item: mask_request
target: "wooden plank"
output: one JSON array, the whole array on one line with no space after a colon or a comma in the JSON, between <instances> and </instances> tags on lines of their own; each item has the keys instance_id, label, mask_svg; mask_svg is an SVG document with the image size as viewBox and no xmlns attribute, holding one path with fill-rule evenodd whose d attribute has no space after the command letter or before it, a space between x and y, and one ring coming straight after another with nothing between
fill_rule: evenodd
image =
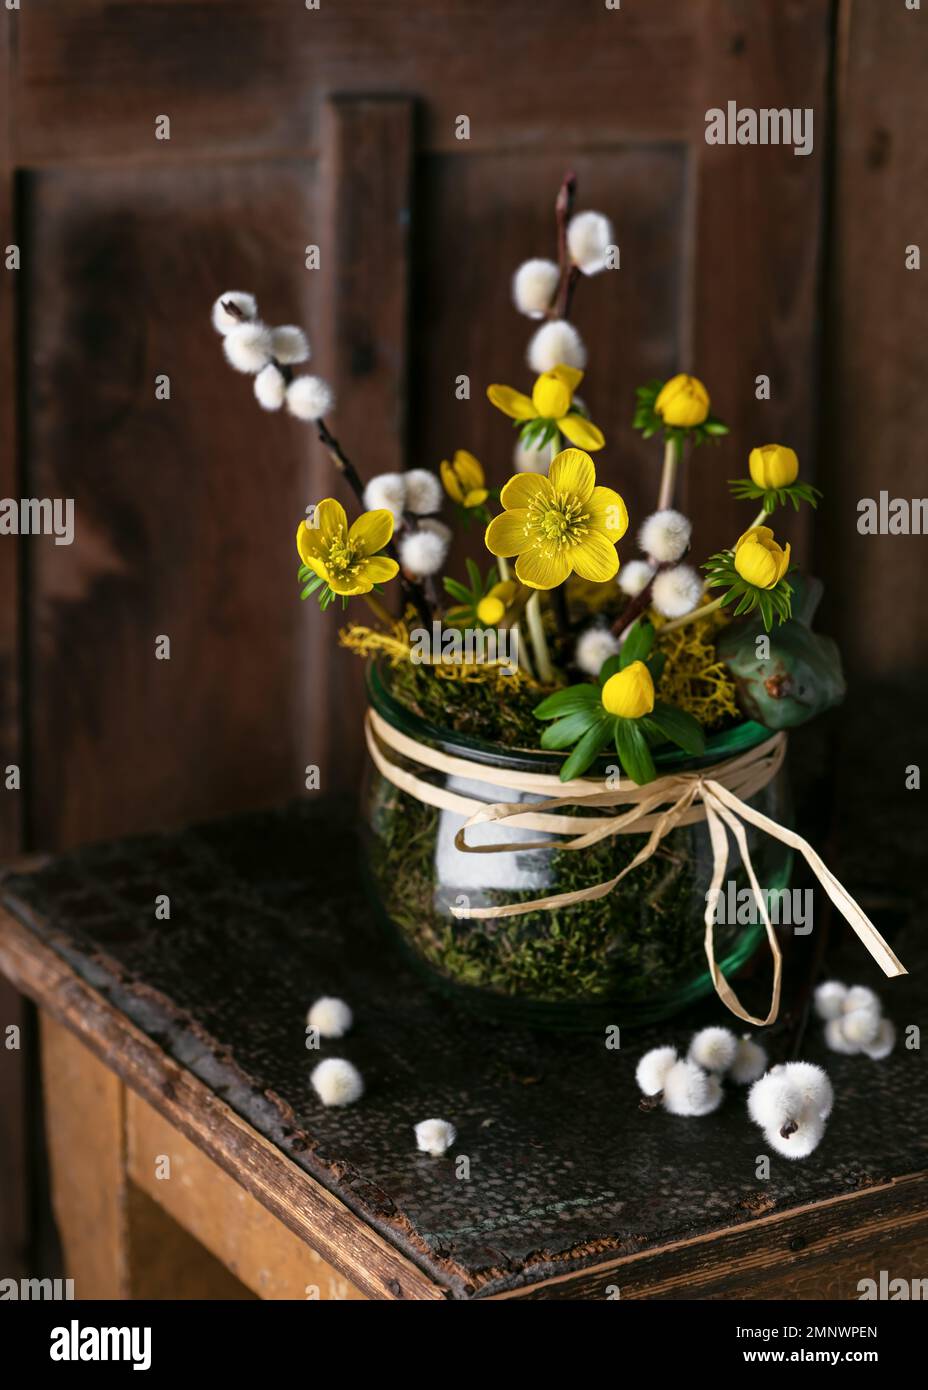
<instances>
[{"instance_id":1,"label":"wooden plank","mask_svg":"<svg viewBox=\"0 0 928 1390\"><path fill-rule=\"evenodd\" d=\"M131 1296L133 1300L147 1299L181 1301L209 1299L251 1301L256 1297L217 1259L143 1192L129 1182L127 1194Z\"/></svg>"},{"instance_id":2,"label":"wooden plank","mask_svg":"<svg viewBox=\"0 0 928 1390\"><path fill-rule=\"evenodd\" d=\"M0 912L0 968L19 989L72 1031L100 1059L214 1161L244 1185L253 1196L369 1298L393 1299L445 1299L447 1291L429 1278L406 1257L252 1129L204 1085L174 1061L72 971L65 962L5 912Z\"/></svg>"},{"instance_id":3,"label":"wooden plank","mask_svg":"<svg viewBox=\"0 0 928 1390\"><path fill-rule=\"evenodd\" d=\"M707 492L712 496L712 521L699 535L699 551L707 554L733 542L753 517L751 508L728 497L726 479L747 475L747 454L753 445L776 441L791 444L799 452L804 478L814 482L818 474L815 455L819 359L816 326L819 313L825 166L829 137L826 121L830 0L791 6L765 0L747 7L736 0L710 0L704 18L699 107L701 127L693 142L694 243L691 276L692 316L682 369L692 368L708 383L715 407L732 431L720 445L700 448L685 471L684 500L695 508ZM732 100L747 107L814 109L813 154L799 158L788 145L768 148L705 144L704 111ZM792 543L799 563L806 562L810 527L808 507L798 515L782 513L777 527ZM755 377L769 375L772 393L769 402L755 398Z\"/></svg>"},{"instance_id":4,"label":"wooden plank","mask_svg":"<svg viewBox=\"0 0 928 1390\"><path fill-rule=\"evenodd\" d=\"M363 479L385 472L407 467L407 359L414 106L408 98L333 97L323 108L321 177L324 205L320 271L317 276L323 330L318 369L336 388L336 409L329 424ZM328 718L324 734L314 732L319 746L311 748L306 761L331 768L336 776L324 775L324 787L355 787L365 757L359 736L365 705L363 669L356 656L337 648L326 658ZM336 494L354 516L360 503L337 475L324 449L316 442L313 475L316 498ZM334 647L337 611L324 617L313 611L316 629L325 633ZM398 586L392 585L391 600L399 605ZM313 702L322 703L317 688Z\"/></svg>"},{"instance_id":5,"label":"wooden plank","mask_svg":"<svg viewBox=\"0 0 928 1390\"><path fill-rule=\"evenodd\" d=\"M66 1275L73 1280L76 1299L119 1299L129 1297L128 1230L126 1212L123 1088L116 1074L101 1066L94 1055L54 1018L40 1014L45 1123L51 1166L52 1202L63 1247Z\"/></svg>"},{"instance_id":6,"label":"wooden plank","mask_svg":"<svg viewBox=\"0 0 928 1390\"><path fill-rule=\"evenodd\" d=\"M327 92L420 94L425 104L423 138L429 150L459 150L454 121L461 112L471 116L471 150L582 141L594 130L598 138L677 138L688 124L699 64L692 60L706 22L703 0L661 0L660 5L574 6L568 16L561 0L494 0L431 0L425 17L420 0L340 0L312 12L290 0L202 0L194 6L187 0L124 0L115 10L108 0L87 0L77 9L65 0L46 0L22 7L20 161L32 167L75 161L184 161L192 150L211 161L319 147L320 100ZM157 113L172 115L172 141L159 146L152 137Z\"/></svg>"},{"instance_id":7,"label":"wooden plank","mask_svg":"<svg viewBox=\"0 0 928 1390\"><path fill-rule=\"evenodd\" d=\"M920 499L926 492L922 443L928 431L928 402L924 389L925 364L924 327L928 311L928 150L916 112L922 110L928 57L926 13L899 6L876 6L842 0L837 55L838 140L835 169L835 234L829 258L826 419L822 440L827 507L823 507L818 562L831 594L827 613L851 674L900 680L924 669L928 658L928 629L915 614L923 586L925 537L917 535L861 535L857 529L859 500L887 491L890 498ZM906 268L906 247L920 246L922 269Z\"/></svg>"},{"instance_id":8,"label":"wooden plank","mask_svg":"<svg viewBox=\"0 0 928 1390\"><path fill-rule=\"evenodd\" d=\"M128 1172L134 1183L208 1250L212 1251L243 1284L264 1299L352 1300L365 1297L303 1241L275 1218L244 1189L133 1091L127 1093Z\"/></svg>"},{"instance_id":9,"label":"wooden plank","mask_svg":"<svg viewBox=\"0 0 928 1390\"><path fill-rule=\"evenodd\" d=\"M14 148L16 112L13 97L14 59L12 51L21 15L5 11L0 24L0 354L6 366L0 377L0 497L17 498L21 495L19 386L21 368L18 339L21 271L6 269L6 248L19 242ZM0 749L0 857L8 857L22 849L24 817L23 806L27 788L21 720L22 674L20 667L20 570L22 544L16 536L0 536ZM21 790L6 788L6 768L13 763L20 768Z\"/></svg>"},{"instance_id":10,"label":"wooden plank","mask_svg":"<svg viewBox=\"0 0 928 1390\"><path fill-rule=\"evenodd\" d=\"M878 1277L880 1268L898 1269L900 1277L923 1271L928 1253L928 1174L919 1173L870 1188L859 1194L823 1201L746 1223L741 1226L658 1247L640 1255L607 1262L530 1287L494 1296L492 1301L510 1297L606 1299L617 1288L622 1299L659 1298L709 1299L826 1298L859 1298L858 1280Z\"/></svg>"},{"instance_id":11,"label":"wooden plank","mask_svg":"<svg viewBox=\"0 0 928 1390\"><path fill-rule=\"evenodd\" d=\"M243 807L284 801L304 790L304 746L314 718L310 671L321 643L332 644L331 626L312 622L296 586L294 532L306 505L307 430L285 414L267 414L254 401L250 379L230 370L208 319L212 301L225 287L253 288L270 323L302 321L315 331L303 247L317 238L313 165L300 161L234 169L93 173L57 171L28 179L27 195L30 470L36 494L75 498L75 539L71 546L36 538L27 614L29 658L34 672L33 727L34 835L43 847L64 846L126 830L165 827ZM170 377L170 399L156 399L156 376ZM170 660L156 659L156 638L170 638Z\"/></svg>"},{"instance_id":12,"label":"wooden plank","mask_svg":"<svg viewBox=\"0 0 928 1390\"><path fill-rule=\"evenodd\" d=\"M27 1026L27 1011L31 1013L31 1006L7 980L0 976L0 1267L18 1276L27 1274L32 1182L27 1127L27 1068L32 1050L31 1033ZM8 1029L18 1029L19 1045L15 1048L8 1044Z\"/></svg>"}]
</instances>

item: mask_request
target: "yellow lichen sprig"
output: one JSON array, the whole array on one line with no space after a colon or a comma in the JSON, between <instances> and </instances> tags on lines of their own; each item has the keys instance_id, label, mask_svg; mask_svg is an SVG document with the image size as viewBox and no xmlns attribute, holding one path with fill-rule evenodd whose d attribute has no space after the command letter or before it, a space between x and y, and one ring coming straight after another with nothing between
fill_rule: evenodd
<instances>
[{"instance_id":1,"label":"yellow lichen sprig","mask_svg":"<svg viewBox=\"0 0 928 1390\"><path fill-rule=\"evenodd\" d=\"M705 730L710 731L717 728L729 719L741 717L736 696L736 686L725 663L717 658L715 646L718 633L729 621L717 610L687 625L668 631L658 615L654 620L657 627L656 649L666 657L660 679L661 698L691 714Z\"/></svg>"}]
</instances>

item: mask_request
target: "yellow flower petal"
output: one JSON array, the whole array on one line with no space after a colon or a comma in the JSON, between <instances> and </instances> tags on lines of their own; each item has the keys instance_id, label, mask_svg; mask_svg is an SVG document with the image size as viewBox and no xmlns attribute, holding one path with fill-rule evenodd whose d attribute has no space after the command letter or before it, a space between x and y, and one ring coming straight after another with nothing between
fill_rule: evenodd
<instances>
[{"instance_id":1,"label":"yellow flower petal","mask_svg":"<svg viewBox=\"0 0 928 1390\"><path fill-rule=\"evenodd\" d=\"M440 474L443 485L450 498L459 504L463 505L464 493L459 480L451 463L444 459L440 464Z\"/></svg>"},{"instance_id":2,"label":"yellow flower petal","mask_svg":"<svg viewBox=\"0 0 928 1390\"><path fill-rule=\"evenodd\" d=\"M313 557L319 556L322 552L323 541L319 532L314 528L309 527L305 521L300 521L296 535L296 541L298 552L302 561L306 564L310 564Z\"/></svg>"},{"instance_id":3,"label":"yellow flower petal","mask_svg":"<svg viewBox=\"0 0 928 1390\"><path fill-rule=\"evenodd\" d=\"M753 540L748 540L739 546L735 554L735 569L744 580L758 588L767 589L771 588L776 584L778 577L778 559L770 550Z\"/></svg>"},{"instance_id":4,"label":"yellow flower petal","mask_svg":"<svg viewBox=\"0 0 928 1390\"><path fill-rule=\"evenodd\" d=\"M392 513L385 509L376 509L362 514L353 524L349 532L349 541L361 555L372 556L385 547L393 535L394 519Z\"/></svg>"},{"instance_id":5,"label":"yellow flower petal","mask_svg":"<svg viewBox=\"0 0 928 1390\"><path fill-rule=\"evenodd\" d=\"M567 494L581 504L587 504L593 493L596 479L594 462L585 451L574 448L561 451L553 460L550 466L548 475L551 485L558 494Z\"/></svg>"},{"instance_id":6,"label":"yellow flower petal","mask_svg":"<svg viewBox=\"0 0 928 1390\"><path fill-rule=\"evenodd\" d=\"M311 529L318 531L322 538L326 541L347 536L347 519L345 511L341 504L336 500L329 497L320 501L314 509Z\"/></svg>"},{"instance_id":7,"label":"yellow flower petal","mask_svg":"<svg viewBox=\"0 0 928 1390\"><path fill-rule=\"evenodd\" d=\"M774 535L772 528L765 526L756 526L750 528L738 538L734 547L736 552L746 542L753 540L763 545L768 542L773 541Z\"/></svg>"},{"instance_id":8,"label":"yellow flower petal","mask_svg":"<svg viewBox=\"0 0 928 1390\"><path fill-rule=\"evenodd\" d=\"M526 509L516 509L502 512L490 522L486 530L485 541L488 550L494 555L506 557L517 555L528 549L532 542L527 529L528 513Z\"/></svg>"},{"instance_id":9,"label":"yellow flower petal","mask_svg":"<svg viewBox=\"0 0 928 1390\"><path fill-rule=\"evenodd\" d=\"M536 548L527 550L518 556L515 567L516 575L520 582L531 588L549 590L564 582L570 573L571 567L565 550L556 551L550 556Z\"/></svg>"},{"instance_id":10,"label":"yellow flower petal","mask_svg":"<svg viewBox=\"0 0 928 1390\"><path fill-rule=\"evenodd\" d=\"M462 505L466 508L472 508L480 505L485 501L489 494L487 488L478 488L465 494Z\"/></svg>"},{"instance_id":11,"label":"yellow flower petal","mask_svg":"<svg viewBox=\"0 0 928 1390\"><path fill-rule=\"evenodd\" d=\"M564 364L561 364L552 369L554 373L567 387L573 396L584 376L584 371Z\"/></svg>"},{"instance_id":12,"label":"yellow flower petal","mask_svg":"<svg viewBox=\"0 0 928 1390\"><path fill-rule=\"evenodd\" d=\"M784 577L789 567L791 546L788 542L781 554L781 558L777 575L777 582Z\"/></svg>"},{"instance_id":13,"label":"yellow flower petal","mask_svg":"<svg viewBox=\"0 0 928 1390\"><path fill-rule=\"evenodd\" d=\"M607 582L615 576L619 567L619 560L615 547L601 531L591 531L583 542L574 547L570 552L570 560L576 573L582 578L595 583Z\"/></svg>"},{"instance_id":14,"label":"yellow flower petal","mask_svg":"<svg viewBox=\"0 0 928 1390\"><path fill-rule=\"evenodd\" d=\"M363 578L366 584L369 580L370 585L387 583L396 576L399 570L397 561L387 556L376 555L363 560L358 567L358 576Z\"/></svg>"},{"instance_id":15,"label":"yellow flower petal","mask_svg":"<svg viewBox=\"0 0 928 1390\"><path fill-rule=\"evenodd\" d=\"M454 455L453 466L455 473L466 493L482 488L485 482L485 476L483 468L475 456L465 450L457 450Z\"/></svg>"},{"instance_id":16,"label":"yellow flower petal","mask_svg":"<svg viewBox=\"0 0 928 1390\"><path fill-rule=\"evenodd\" d=\"M497 384L492 384L487 389L487 395L491 403L511 418L527 420L537 417L538 412L530 398L508 386Z\"/></svg>"},{"instance_id":17,"label":"yellow flower petal","mask_svg":"<svg viewBox=\"0 0 928 1390\"><path fill-rule=\"evenodd\" d=\"M536 414L546 419L557 419L569 411L572 399L572 391L555 369L539 374L532 391L532 401Z\"/></svg>"},{"instance_id":18,"label":"yellow flower petal","mask_svg":"<svg viewBox=\"0 0 928 1390\"><path fill-rule=\"evenodd\" d=\"M609 678L603 687L601 697L602 704L608 713L624 718L635 719L651 713L655 702L655 691L652 677L646 665L640 661L636 661Z\"/></svg>"},{"instance_id":19,"label":"yellow flower petal","mask_svg":"<svg viewBox=\"0 0 928 1390\"><path fill-rule=\"evenodd\" d=\"M596 486L587 504L587 511L591 524L604 533L610 541L615 542L622 538L627 530L629 522L627 509L622 496L610 488L603 486Z\"/></svg>"},{"instance_id":20,"label":"yellow flower petal","mask_svg":"<svg viewBox=\"0 0 928 1390\"><path fill-rule=\"evenodd\" d=\"M548 477L540 474L520 473L510 478L501 491L500 500L503 507L509 510L528 507L535 498L544 497L553 498L553 489Z\"/></svg>"},{"instance_id":21,"label":"yellow flower petal","mask_svg":"<svg viewBox=\"0 0 928 1390\"><path fill-rule=\"evenodd\" d=\"M366 593L371 590L373 581L368 581L362 578L358 569L351 576L340 578L327 573L326 578L330 588L336 594L348 596Z\"/></svg>"},{"instance_id":22,"label":"yellow flower petal","mask_svg":"<svg viewBox=\"0 0 928 1390\"><path fill-rule=\"evenodd\" d=\"M560 432L572 443L587 451L596 451L604 447L605 439L600 429L585 417L575 413L565 415L557 421Z\"/></svg>"}]
</instances>

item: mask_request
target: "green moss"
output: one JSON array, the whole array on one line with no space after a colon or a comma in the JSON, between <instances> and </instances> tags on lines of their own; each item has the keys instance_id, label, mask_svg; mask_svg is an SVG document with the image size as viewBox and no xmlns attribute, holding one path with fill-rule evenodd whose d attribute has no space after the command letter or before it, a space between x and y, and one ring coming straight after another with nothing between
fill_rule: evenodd
<instances>
[{"instance_id":1,"label":"green moss","mask_svg":"<svg viewBox=\"0 0 928 1390\"><path fill-rule=\"evenodd\" d=\"M688 985L705 971L702 919L708 874L695 857L693 833L684 828L670 834L650 859L632 871L607 898L556 911L539 911L497 920L455 920L448 911L456 892L435 882L435 848L440 812L411 798L378 777L374 785L369 811L371 867L385 910L410 947L443 977L501 995L550 1003L604 999L641 1002ZM639 837L620 837L582 851L535 851L546 858L554 891L564 892L613 877L641 846ZM540 895L537 890L510 893L490 890L480 895L480 905L526 901ZM719 959L731 950L743 927L717 927L716 946Z\"/></svg>"},{"instance_id":2,"label":"green moss","mask_svg":"<svg viewBox=\"0 0 928 1390\"><path fill-rule=\"evenodd\" d=\"M429 667L403 661L387 672L390 692L399 702L431 724L463 735L482 738L512 748L538 749L541 729L532 712L542 697L538 686L513 679L505 699L501 699L495 682L438 678Z\"/></svg>"}]
</instances>

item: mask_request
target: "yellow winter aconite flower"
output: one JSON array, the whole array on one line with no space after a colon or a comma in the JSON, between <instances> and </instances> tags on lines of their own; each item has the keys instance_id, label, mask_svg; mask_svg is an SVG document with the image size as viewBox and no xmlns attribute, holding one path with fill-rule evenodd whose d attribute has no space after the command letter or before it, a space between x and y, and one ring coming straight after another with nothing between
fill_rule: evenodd
<instances>
[{"instance_id":1,"label":"yellow winter aconite flower","mask_svg":"<svg viewBox=\"0 0 928 1390\"><path fill-rule=\"evenodd\" d=\"M390 541L393 531L393 517L390 511L382 509L366 512L355 521L349 530L345 510L337 500L327 497L315 507L311 526L301 521L296 538L298 552L303 562L327 583L334 593L341 595L358 595L370 592L375 585L387 582L397 574L399 566L396 560L377 553Z\"/></svg>"},{"instance_id":2,"label":"yellow winter aconite flower","mask_svg":"<svg viewBox=\"0 0 928 1390\"><path fill-rule=\"evenodd\" d=\"M593 461L586 452L574 448L561 451L550 464L548 475L521 473L511 478L502 489L500 500L505 510L491 521L486 532L486 546L494 556L516 556L515 574L519 581L530 588L549 590L562 583L573 572L590 581L600 583L613 579L620 565L615 547L628 528L628 513L622 497L609 487L597 486Z\"/></svg>"},{"instance_id":3,"label":"yellow winter aconite flower","mask_svg":"<svg viewBox=\"0 0 928 1390\"><path fill-rule=\"evenodd\" d=\"M471 508L481 505L488 496L483 468L477 459L466 450L457 450L451 461L443 460L440 465L440 475L446 491L453 501L466 508Z\"/></svg>"},{"instance_id":4,"label":"yellow winter aconite flower","mask_svg":"<svg viewBox=\"0 0 928 1390\"><path fill-rule=\"evenodd\" d=\"M770 444L752 449L749 458L749 469L752 480L758 487L766 490L779 489L790 485L795 482L799 472L799 461L796 452L791 448L777 444Z\"/></svg>"},{"instance_id":5,"label":"yellow winter aconite flower","mask_svg":"<svg viewBox=\"0 0 928 1390\"><path fill-rule=\"evenodd\" d=\"M564 365L560 365L538 375L530 397L506 385L494 384L487 387L487 395L492 404L511 418L522 421L540 420L552 422L566 438L583 449L597 451L606 444L602 432L585 417L572 409L574 393L583 377L583 371Z\"/></svg>"},{"instance_id":6,"label":"yellow winter aconite flower","mask_svg":"<svg viewBox=\"0 0 928 1390\"><path fill-rule=\"evenodd\" d=\"M655 701L655 692L652 676L646 665L640 659L611 676L604 685L601 694L602 705L609 714L629 719L635 719L652 713Z\"/></svg>"},{"instance_id":7,"label":"yellow winter aconite flower","mask_svg":"<svg viewBox=\"0 0 928 1390\"><path fill-rule=\"evenodd\" d=\"M668 427L689 428L702 424L709 414L710 400L706 387L699 379L685 374L678 374L667 381L659 393L654 404L654 409Z\"/></svg>"},{"instance_id":8,"label":"yellow winter aconite flower","mask_svg":"<svg viewBox=\"0 0 928 1390\"><path fill-rule=\"evenodd\" d=\"M783 548L776 542L771 528L760 526L751 528L742 535L736 543L734 551L734 563L736 571L747 583L762 589L772 589L786 574L790 561L790 544Z\"/></svg>"}]
</instances>

